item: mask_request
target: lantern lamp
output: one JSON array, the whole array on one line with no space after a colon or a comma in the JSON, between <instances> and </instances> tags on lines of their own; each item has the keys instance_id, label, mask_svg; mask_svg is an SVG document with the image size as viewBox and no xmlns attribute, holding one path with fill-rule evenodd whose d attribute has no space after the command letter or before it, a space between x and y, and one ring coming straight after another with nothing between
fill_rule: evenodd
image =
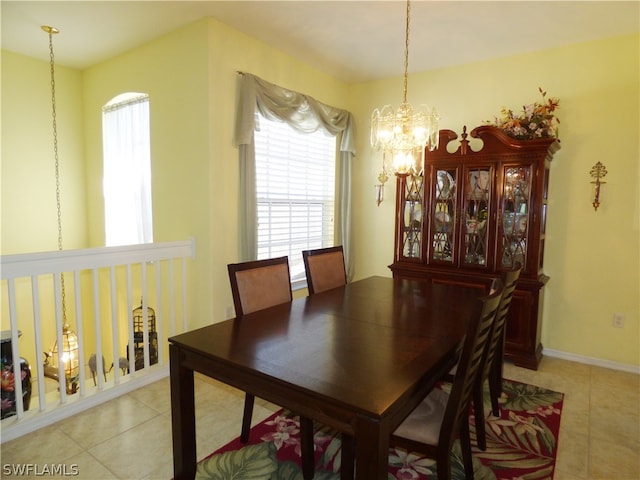
<instances>
[{"instance_id":1,"label":"lantern lamp","mask_svg":"<svg viewBox=\"0 0 640 480\"><path fill-rule=\"evenodd\" d=\"M55 380L59 380L59 367L62 363L65 377L66 394L74 394L78 391L79 371L78 338L76 333L65 323L63 327L62 338L62 351L59 351L59 346L56 340L50 352L45 352L44 372L46 376Z\"/></svg>"},{"instance_id":2,"label":"lantern lamp","mask_svg":"<svg viewBox=\"0 0 640 480\"><path fill-rule=\"evenodd\" d=\"M152 365L158 363L157 335L155 309L145 305L141 298L141 303L139 307L135 308L132 313L133 321L134 346L135 362L135 371L144 368L144 331L145 319L147 324L148 332L149 364ZM128 349L127 351L127 359L128 357Z\"/></svg>"}]
</instances>

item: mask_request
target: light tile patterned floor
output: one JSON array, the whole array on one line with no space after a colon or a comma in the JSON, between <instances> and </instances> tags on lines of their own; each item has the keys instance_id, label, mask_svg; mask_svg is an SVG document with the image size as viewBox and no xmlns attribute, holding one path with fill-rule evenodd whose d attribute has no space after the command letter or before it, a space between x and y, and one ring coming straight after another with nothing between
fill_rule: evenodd
<instances>
[{"instance_id":1,"label":"light tile patterned floor","mask_svg":"<svg viewBox=\"0 0 640 480\"><path fill-rule=\"evenodd\" d=\"M91 480L112 479L152 479L167 480L172 478L172 464L169 380L165 379L148 386L1 446L2 478L8 478L6 466L13 464L53 464L78 465L78 478ZM622 372L546 357L537 372L505 364L505 377L564 392L565 399L560 434L555 480L640 480L640 375ZM200 375L196 375L197 454L200 459L239 434L244 394ZM258 422L278 408L268 403L257 401L254 411L254 422Z\"/></svg>"}]
</instances>

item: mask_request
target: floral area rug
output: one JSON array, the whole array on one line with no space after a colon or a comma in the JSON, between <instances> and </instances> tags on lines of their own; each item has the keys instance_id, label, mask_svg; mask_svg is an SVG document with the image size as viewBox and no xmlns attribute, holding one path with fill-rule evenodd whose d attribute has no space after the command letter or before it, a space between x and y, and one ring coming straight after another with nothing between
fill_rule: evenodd
<instances>
[{"instance_id":1,"label":"floral area rug","mask_svg":"<svg viewBox=\"0 0 640 480\"><path fill-rule=\"evenodd\" d=\"M563 398L563 394L535 386L505 379L501 401L501 417L492 417L488 393L485 390L485 412L490 412L486 418L487 448L484 452L475 447L475 418L469 415L474 461L474 476L476 480L540 480L553 479ZM247 479L256 480L303 480L300 459L299 419L286 410L281 410L252 428L249 442L244 444L237 438L198 463L196 478L211 480ZM316 468L315 480L339 480L340 464L340 435L328 428L317 424L314 436ZM437 478L435 461L414 453L392 448L389 452L388 480L433 480ZM452 453L452 480L465 478L459 443L455 443ZM437 388L450 389L450 384L442 384Z\"/></svg>"}]
</instances>

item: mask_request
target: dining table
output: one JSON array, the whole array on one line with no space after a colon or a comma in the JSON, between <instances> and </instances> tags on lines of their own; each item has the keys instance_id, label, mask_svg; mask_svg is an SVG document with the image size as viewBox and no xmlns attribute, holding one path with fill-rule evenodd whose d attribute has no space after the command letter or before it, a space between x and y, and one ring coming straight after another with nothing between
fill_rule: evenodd
<instances>
[{"instance_id":1,"label":"dining table","mask_svg":"<svg viewBox=\"0 0 640 480\"><path fill-rule=\"evenodd\" d=\"M355 475L358 480L387 480L390 435L456 362L458 350L483 291L469 286L429 282L425 280L373 276L324 292L294 299L290 302L192 330L169 338L171 405L174 476L176 480L194 478L197 464L194 389L194 372L198 372L334 429L352 439L355 452Z\"/></svg>"}]
</instances>

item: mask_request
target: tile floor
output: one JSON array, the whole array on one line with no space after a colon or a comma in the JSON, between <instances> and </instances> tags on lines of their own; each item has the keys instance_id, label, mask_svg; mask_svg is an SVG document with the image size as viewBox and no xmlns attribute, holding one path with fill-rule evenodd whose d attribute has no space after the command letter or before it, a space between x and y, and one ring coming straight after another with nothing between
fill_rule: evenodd
<instances>
[{"instance_id":1,"label":"tile floor","mask_svg":"<svg viewBox=\"0 0 640 480\"><path fill-rule=\"evenodd\" d=\"M5 466L11 464L54 464L77 465L78 478L94 480L109 479L154 479L167 480L172 478L172 461L169 380L164 379L155 383L48 427L1 445L2 478L10 478ZM537 372L505 364L505 377L564 392L565 396L559 443L559 450L555 480L640 480L640 375L622 372L546 357ZM196 375L197 455L202 458L239 434L244 394L203 376ZM278 408L257 400L253 421L258 422Z\"/></svg>"}]
</instances>

